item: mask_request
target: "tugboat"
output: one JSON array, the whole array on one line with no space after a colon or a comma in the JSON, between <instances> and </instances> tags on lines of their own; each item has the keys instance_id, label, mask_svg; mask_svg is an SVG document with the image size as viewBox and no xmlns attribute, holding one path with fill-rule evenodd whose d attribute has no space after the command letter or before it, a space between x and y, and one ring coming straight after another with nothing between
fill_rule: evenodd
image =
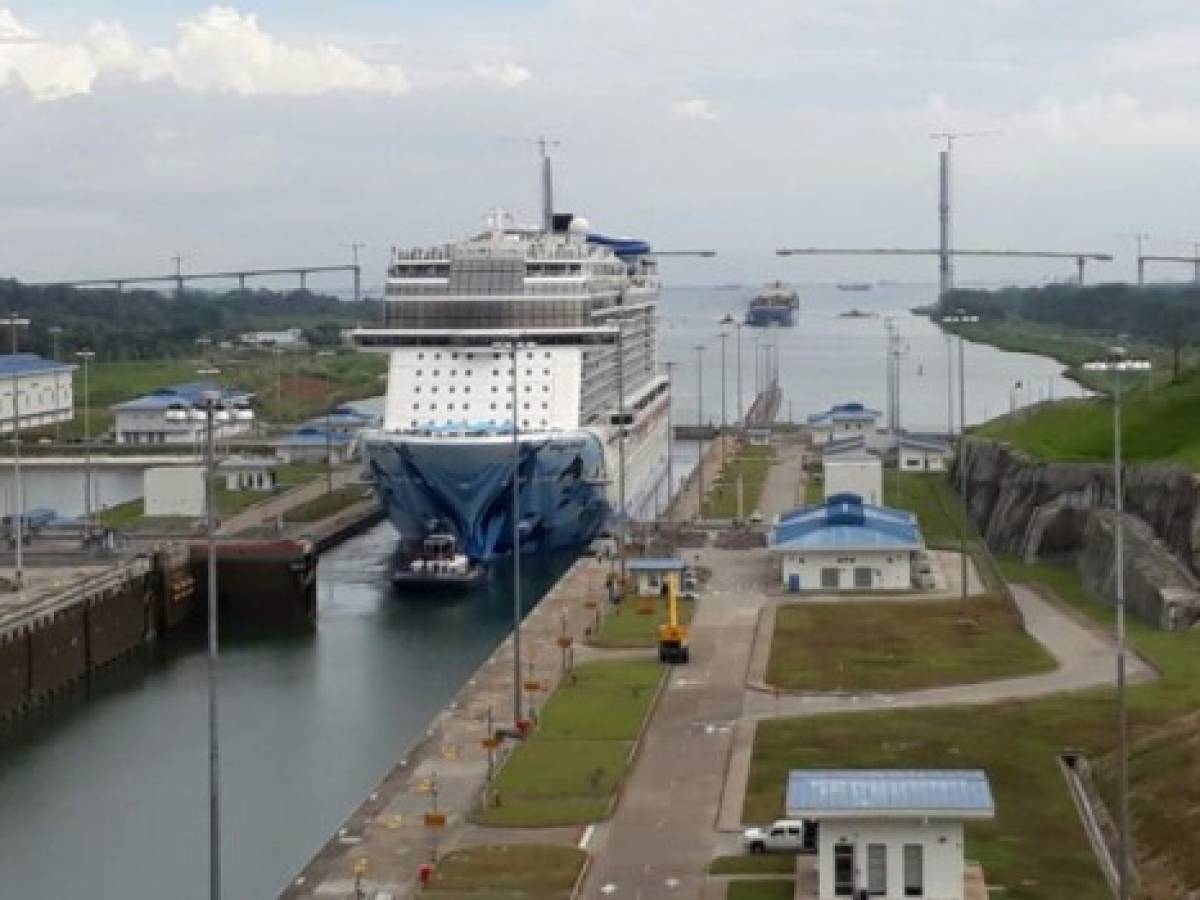
<instances>
[{"instance_id":1,"label":"tugboat","mask_svg":"<svg viewBox=\"0 0 1200 900\"><path fill-rule=\"evenodd\" d=\"M457 539L453 533L439 531L431 533L424 538L420 551L417 555L398 564L392 575L393 586L407 590L424 589L464 589L476 585L484 576L485 570L482 565L471 562L467 555L459 551Z\"/></svg>"}]
</instances>

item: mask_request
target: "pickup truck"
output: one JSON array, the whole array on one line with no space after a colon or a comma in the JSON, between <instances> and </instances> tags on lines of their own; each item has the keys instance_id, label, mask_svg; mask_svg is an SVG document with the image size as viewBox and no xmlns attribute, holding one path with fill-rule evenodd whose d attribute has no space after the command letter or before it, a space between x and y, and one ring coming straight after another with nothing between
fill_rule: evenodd
<instances>
[{"instance_id":1,"label":"pickup truck","mask_svg":"<svg viewBox=\"0 0 1200 900\"><path fill-rule=\"evenodd\" d=\"M743 834L743 846L752 853L781 852L801 853L806 852L817 852L817 823L805 820L779 820L764 828L748 828Z\"/></svg>"}]
</instances>

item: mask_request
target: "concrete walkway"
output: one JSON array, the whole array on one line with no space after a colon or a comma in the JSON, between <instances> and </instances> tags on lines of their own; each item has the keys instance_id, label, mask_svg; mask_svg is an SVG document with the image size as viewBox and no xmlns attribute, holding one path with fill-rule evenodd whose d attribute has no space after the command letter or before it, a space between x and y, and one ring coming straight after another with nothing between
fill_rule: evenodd
<instances>
[{"instance_id":1,"label":"concrete walkway","mask_svg":"<svg viewBox=\"0 0 1200 900\"><path fill-rule=\"evenodd\" d=\"M326 477L322 476L267 499L223 520L218 529L218 535L225 537L232 536L248 530L274 524L278 517L323 495L327 489ZM334 491L359 480L360 466L354 466L333 471L332 484Z\"/></svg>"}]
</instances>

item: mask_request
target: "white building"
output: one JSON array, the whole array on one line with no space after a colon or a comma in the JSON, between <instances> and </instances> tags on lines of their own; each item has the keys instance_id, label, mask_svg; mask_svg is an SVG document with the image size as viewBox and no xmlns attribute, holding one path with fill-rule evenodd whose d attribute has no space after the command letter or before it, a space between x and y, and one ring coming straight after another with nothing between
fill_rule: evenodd
<instances>
[{"instance_id":1,"label":"white building","mask_svg":"<svg viewBox=\"0 0 1200 900\"><path fill-rule=\"evenodd\" d=\"M895 900L917 897L932 900L965 900L964 820L991 820L996 813L987 774L980 770L793 770L789 775L786 796L787 817L818 822L818 900L860 897L862 891L872 898Z\"/></svg>"},{"instance_id":2,"label":"white building","mask_svg":"<svg viewBox=\"0 0 1200 900\"><path fill-rule=\"evenodd\" d=\"M198 517L205 515L205 468L201 466L164 466L147 468L144 474L144 515L149 516L165 516Z\"/></svg>"},{"instance_id":3,"label":"white building","mask_svg":"<svg viewBox=\"0 0 1200 900\"><path fill-rule=\"evenodd\" d=\"M260 331L244 333L238 337L238 342L243 345L264 348L277 347L291 349L303 349L308 343L304 340L302 330L298 328L277 331Z\"/></svg>"},{"instance_id":4,"label":"white building","mask_svg":"<svg viewBox=\"0 0 1200 900\"><path fill-rule=\"evenodd\" d=\"M859 495L865 503L880 505L884 502L883 485L883 460L867 447L865 437L858 436L853 438L831 442L825 445L822 455L824 498L847 493Z\"/></svg>"},{"instance_id":5,"label":"white building","mask_svg":"<svg viewBox=\"0 0 1200 900\"><path fill-rule=\"evenodd\" d=\"M858 494L831 495L823 505L801 507L779 517L773 526L768 547L772 557L778 559L783 586L790 592L811 591L900 591L913 589L914 563L924 544L915 516L909 512L864 503Z\"/></svg>"},{"instance_id":6,"label":"white building","mask_svg":"<svg viewBox=\"0 0 1200 900\"><path fill-rule=\"evenodd\" d=\"M0 355L0 433L12 433L14 412L13 405L14 375L18 394L18 423L21 431L71 420L73 416L74 400L72 381L76 366L45 359L33 353Z\"/></svg>"},{"instance_id":7,"label":"white building","mask_svg":"<svg viewBox=\"0 0 1200 900\"><path fill-rule=\"evenodd\" d=\"M280 464L278 460L272 457L233 456L222 460L217 466L219 473L225 480L225 486L228 491L252 491L269 492L274 491L278 484L277 471Z\"/></svg>"},{"instance_id":8,"label":"white building","mask_svg":"<svg viewBox=\"0 0 1200 900\"><path fill-rule=\"evenodd\" d=\"M219 417L215 424L215 434L219 440L248 433L253 429L254 417L250 405L253 395L242 391L221 388L215 384L198 382L165 387L133 400L122 402L111 407L115 415L114 433L117 444L170 445L202 445L205 437L206 424L202 416L192 415L207 392L217 392L226 410L236 414Z\"/></svg>"},{"instance_id":9,"label":"white building","mask_svg":"<svg viewBox=\"0 0 1200 900\"><path fill-rule=\"evenodd\" d=\"M656 597L660 595L668 576L674 575L677 580L675 586L679 586L687 566L682 559L671 557L656 558L644 557L628 559L626 563L627 570L634 578L637 595L641 597Z\"/></svg>"},{"instance_id":10,"label":"white building","mask_svg":"<svg viewBox=\"0 0 1200 900\"><path fill-rule=\"evenodd\" d=\"M901 471L946 471L953 454L950 445L944 440L934 436L903 434L898 443L898 466Z\"/></svg>"},{"instance_id":11,"label":"white building","mask_svg":"<svg viewBox=\"0 0 1200 900\"><path fill-rule=\"evenodd\" d=\"M306 424L274 442L276 459L288 464L303 463L329 463L333 465L340 465L353 459L357 452L359 444L357 433L332 427L328 429L312 424Z\"/></svg>"},{"instance_id":12,"label":"white building","mask_svg":"<svg viewBox=\"0 0 1200 900\"><path fill-rule=\"evenodd\" d=\"M824 412L808 416L807 421L814 445L820 446L837 439L861 435L865 436L874 435L877 429L877 424L882 415L880 411L867 408L860 402L849 402L833 406Z\"/></svg>"}]
</instances>

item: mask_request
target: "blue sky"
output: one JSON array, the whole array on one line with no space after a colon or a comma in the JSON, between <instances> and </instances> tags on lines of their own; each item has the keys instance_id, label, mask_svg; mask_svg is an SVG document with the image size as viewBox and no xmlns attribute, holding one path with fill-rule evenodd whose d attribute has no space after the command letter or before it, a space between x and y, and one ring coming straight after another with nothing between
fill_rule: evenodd
<instances>
[{"instance_id":1,"label":"blue sky","mask_svg":"<svg viewBox=\"0 0 1200 900\"><path fill-rule=\"evenodd\" d=\"M0 221L0 271L44 278L153 267L180 247L200 266L274 263L336 255L350 238L368 242L368 263L381 270L388 245L442 241L475 228L483 211L500 204L530 218L537 208L533 137L546 132L564 139L557 161L561 201L611 231L643 234L660 245L712 245L722 253L715 263L674 266L679 279L756 280L780 274L772 250L783 244L927 245L936 240L936 147L927 134L944 129L1000 132L997 137L961 143L955 165L957 243L968 246L1112 249L1126 254L1112 277L1131 276L1131 232L1149 232L1152 250L1180 253L1200 231L1191 218L1200 177L1200 9L1190 2L1090 0L757 0L531 0L419 3L331 0L208 3L78 0L54 4L0 0L0 118L22 126L0 132L0 167L20 174ZM1034 279L1069 274L1041 264L1003 266L981 262L961 265L964 277ZM862 277L934 277L922 262L864 261ZM782 274L818 278L844 275L843 262L817 260Z\"/></svg>"}]
</instances>

